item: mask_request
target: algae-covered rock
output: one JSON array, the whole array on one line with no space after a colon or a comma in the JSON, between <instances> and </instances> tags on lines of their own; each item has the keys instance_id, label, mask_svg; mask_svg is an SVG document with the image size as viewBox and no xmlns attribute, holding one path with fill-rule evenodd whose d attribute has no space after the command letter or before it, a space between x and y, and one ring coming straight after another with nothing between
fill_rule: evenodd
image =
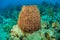
<instances>
[{"instance_id":1,"label":"algae-covered rock","mask_svg":"<svg viewBox=\"0 0 60 40\"><path fill-rule=\"evenodd\" d=\"M20 37L24 35L22 31L20 30L22 29L19 29L18 25L14 25L12 29L11 28L11 33L9 33L13 36L17 36Z\"/></svg>"}]
</instances>

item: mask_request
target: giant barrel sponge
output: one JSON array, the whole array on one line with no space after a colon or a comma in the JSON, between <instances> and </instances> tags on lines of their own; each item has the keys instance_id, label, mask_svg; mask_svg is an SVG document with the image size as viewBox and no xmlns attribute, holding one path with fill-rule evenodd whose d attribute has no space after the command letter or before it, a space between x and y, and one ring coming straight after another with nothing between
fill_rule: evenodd
<instances>
[{"instance_id":1,"label":"giant barrel sponge","mask_svg":"<svg viewBox=\"0 0 60 40\"><path fill-rule=\"evenodd\" d=\"M28 6L23 6L21 12L19 13L18 24L19 27L23 32L32 33L35 31L39 30L40 28L40 13L36 5L30 5Z\"/></svg>"}]
</instances>

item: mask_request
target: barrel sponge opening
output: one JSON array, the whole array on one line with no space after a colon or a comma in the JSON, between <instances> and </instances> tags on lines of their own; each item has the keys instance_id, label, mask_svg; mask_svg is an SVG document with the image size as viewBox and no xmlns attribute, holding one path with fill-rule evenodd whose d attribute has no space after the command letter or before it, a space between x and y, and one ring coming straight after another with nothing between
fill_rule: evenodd
<instances>
[{"instance_id":1,"label":"barrel sponge opening","mask_svg":"<svg viewBox=\"0 0 60 40\"><path fill-rule=\"evenodd\" d=\"M23 32L32 33L35 31L39 30L40 28L40 13L36 5L30 5L28 6L23 6L21 11L19 15L18 21L18 25Z\"/></svg>"}]
</instances>

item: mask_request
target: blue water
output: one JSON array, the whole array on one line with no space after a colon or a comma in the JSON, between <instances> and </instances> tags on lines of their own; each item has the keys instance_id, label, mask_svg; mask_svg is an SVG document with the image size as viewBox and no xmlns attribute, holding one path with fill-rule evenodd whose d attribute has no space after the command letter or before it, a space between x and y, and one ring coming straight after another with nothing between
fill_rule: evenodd
<instances>
[{"instance_id":1,"label":"blue water","mask_svg":"<svg viewBox=\"0 0 60 40\"><path fill-rule=\"evenodd\" d=\"M4 8L10 5L16 6L29 4L39 4L43 2L43 1L54 4L57 2L59 4L60 4L60 0L0 0L0 9L3 8Z\"/></svg>"}]
</instances>

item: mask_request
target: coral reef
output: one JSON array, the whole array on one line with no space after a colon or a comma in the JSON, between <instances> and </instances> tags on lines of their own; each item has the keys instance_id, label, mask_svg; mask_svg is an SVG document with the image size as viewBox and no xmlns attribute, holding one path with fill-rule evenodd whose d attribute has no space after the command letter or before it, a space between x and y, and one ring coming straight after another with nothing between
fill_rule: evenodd
<instances>
[{"instance_id":1,"label":"coral reef","mask_svg":"<svg viewBox=\"0 0 60 40\"><path fill-rule=\"evenodd\" d=\"M40 26L41 28L40 29L32 33L32 34L26 33L26 36L25 37L23 31L20 29L20 26L18 26L17 22L19 18L18 17L20 17L20 16L18 16L18 13L20 15L21 12L23 12L24 10L21 11L21 8L22 6L20 6L18 7L18 6L12 8L12 7L10 8L9 6L8 8L5 9L2 9L2 10L0 9L0 40L60 40L60 5L57 5L57 4L53 5L50 3L43 2L42 4L36 6L39 8L37 10L39 9L40 13L39 15L41 16L37 19L36 17L36 20L40 19L41 22L42 23L38 24L39 25L41 24L41 26ZM33 16L32 13L31 16L29 15L32 18L32 20L34 20L32 16ZM27 13L27 14L24 13L22 16L23 18L23 15L27 15L28 16L27 14L29 14ZM34 18L36 16L36 13L34 13ZM28 11L29 12L30 9L29 10L26 9L25 11ZM29 5L27 5L27 8ZM24 17L24 19L27 19ZM34 10L34 8L32 8ZM36 24L37 27L37 24ZM23 8L22 8L23 9ZM35 12L35 11L34 11ZM28 18L28 17L27 17ZM28 20L27 21L28 21ZM34 21L33 21L34 22ZM19 24L20 25L20 24Z\"/></svg>"}]
</instances>

